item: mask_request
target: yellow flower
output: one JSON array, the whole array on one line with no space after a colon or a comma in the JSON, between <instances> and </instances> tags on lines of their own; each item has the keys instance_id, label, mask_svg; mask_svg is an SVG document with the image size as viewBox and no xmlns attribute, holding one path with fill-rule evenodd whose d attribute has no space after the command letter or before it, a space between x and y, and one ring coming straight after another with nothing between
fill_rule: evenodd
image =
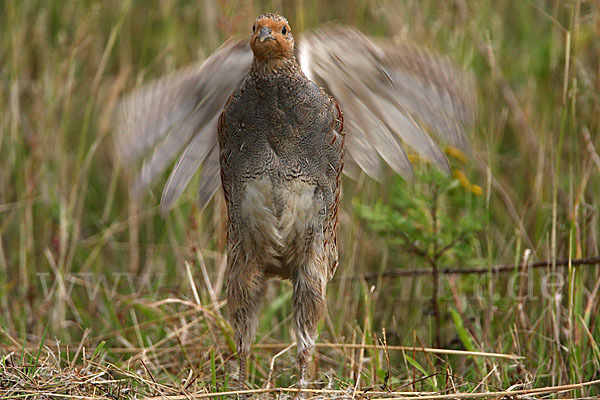
<instances>
[{"instance_id":1,"label":"yellow flower","mask_svg":"<svg viewBox=\"0 0 600 400\"><path fill-rule=\"evenodd\" d=\"M454 170L453 173L454 177L458 180L464 188L468 189L470 188L470 184L466 176L462 171L458 170Z\"/></svg>"},{"instance_id":2,"label":"yellow flower","mask_svg":"<svg viewBox=\"0 0 600 400\"><path fill-rule=\"evenodd\" d=\"M467 157L465 153L459 149L455 147L451 146L446 146L445 151L446 154L454 158L460 162L464 164L467 160Z\"/></svg>"},{"instance_id":3,"label":"yellow flower","mask_svg":"<svg viewBox=\"0 0 600 400\"><path fill-rule=\"evenodd\" d=\"M471 192L475 195L478 196L482 195L483 192L481 187L478 185L472 184L470 187Z\"/></svg>"},{"instance_id":4,"label":"yellow flower","mask_svg":"<svg viewBox=\"0 0 600 400\"><path fill-rule=\"evenodd\" d=\"M408 160L413 164L419 160L419 156L418 155L413 153L408 153L407 156Z\"/></svg>"}]
</instances>

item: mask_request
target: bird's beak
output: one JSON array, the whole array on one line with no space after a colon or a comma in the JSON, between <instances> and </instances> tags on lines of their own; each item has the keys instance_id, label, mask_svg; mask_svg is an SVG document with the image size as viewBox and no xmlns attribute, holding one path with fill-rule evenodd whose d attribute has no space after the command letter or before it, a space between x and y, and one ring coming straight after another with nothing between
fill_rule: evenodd
<instances>
[{"instance_id":1,"label":"bird's beak","mask_svg":"<svg viewBox=\"0 0 600 400\"><path fill-rule=\"evenodd\" d=\"M261 28L257 37L255 38L263 42L266 40L275 40L275 37L270 33L272 32L271 28L267 27L261 27Z\"/></svg>"}]
</instances>

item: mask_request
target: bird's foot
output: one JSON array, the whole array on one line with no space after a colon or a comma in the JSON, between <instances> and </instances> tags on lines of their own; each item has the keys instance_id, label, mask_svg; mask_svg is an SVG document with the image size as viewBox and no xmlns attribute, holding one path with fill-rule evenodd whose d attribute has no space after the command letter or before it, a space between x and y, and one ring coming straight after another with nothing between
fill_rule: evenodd
<instances>
[{"instance_id":1,"label":"bird's foot","mask_svg":"<svg viewBox=\"0 0 600 400\"><path fill-rule=\"evenodd\" d=\"M294 400L304 400L304 395L303 391L306 387L306 381L303 379L299 381L299 390L296 394L294 398Z\"/></svg>"},{"instance_id":2,"label":"bird's foot","mask_svg":"<svg viewBox=\"0 0 600 400\"><path fill-rule=\"evenodd\" d=\"M249 393L237 393L236 398L238 400L247 400L251 398L253 396ZM247 390L247 389L243 384L243 383L238 386L238 391L241 392Z\"/></svg>"},{"instance_id":3,"label":"bird's foot","mask_svg":"<svg viewBox=\"0 0 600 400\"><path fill-rule=\"evenodd\" d=\"M300 364L300 372L299 376L298 385L299 390L294 398L294 400L304 400L304 394L302 391L307 387L306 372L306 363L301 361Z\"/></svg>"}]
</instances>

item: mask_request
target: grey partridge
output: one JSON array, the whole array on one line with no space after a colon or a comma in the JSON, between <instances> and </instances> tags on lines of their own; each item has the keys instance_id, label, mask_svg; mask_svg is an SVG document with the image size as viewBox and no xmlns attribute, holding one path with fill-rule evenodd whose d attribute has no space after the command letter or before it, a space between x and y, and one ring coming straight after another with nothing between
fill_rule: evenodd
<instances>
[{"instance_id":1,"label":"grey partridge","mask_svg":"<svg viewBox=\"0 0 600 400\"><path fill-rule=\"evenodd\" d=\"M448 162L440 148L427 132L428 127L450 145L465 149L464 127L473 120L474 101L471 80L447 59L405 42L384 42L376 44L354 29L334 27L307 34L296 45L287 20L277 14L265 14L256 18L249 41L228 41L203 63L177 72L135 91L121 102L116 139L118 153L125 166L133 166L139 158L144 158L143 166L132 188L133 194L140 194L166 169L170 161L185 147L163 190L161 211L169 211L198 168L202 166L199 188L200 208L204 207L219 187L219 170L227 209L227 298L240 364L240 385L244 382L246 358L254 339L265 282L273 275L293 282L293 301L300 388L306 385L306 366L314 348L318 323L326 311L326 287L338 264L336 233L341 173L356 176L361 169L374 178L381 176L381 157L398 173L411 177L412 168L402 147L402 142L442 169L448 169Z\"/></svg>"}]
</instances>

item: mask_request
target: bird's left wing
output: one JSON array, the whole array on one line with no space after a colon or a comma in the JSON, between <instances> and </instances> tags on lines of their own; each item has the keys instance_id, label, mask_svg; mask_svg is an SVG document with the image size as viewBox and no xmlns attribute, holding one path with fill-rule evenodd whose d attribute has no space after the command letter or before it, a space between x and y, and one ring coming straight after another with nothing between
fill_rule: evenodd
<instances>
[{"instance_id":1,"label":"bird's left wing","mask_svg":"<svg viewBox=\"0 0 600 400\"><path fill-rule=\"evenodd\" d=\"M394 42L387 40L372 40L357 30L346 27L328 27L305 33L298 42L296 50L300 65L307 77L326 89L339 103L345 115L346 146L345 173L351 176L356 174L357 166L373 178L379 178L381 173L381 158L397 172L405 176L412 176L412 167L403 149L405 145L440 168L448 171L448 162L439 145L435 142L428 132L434 133L442 142L464 150L468 147L464 131L472 122L474 110L474 89L468 74L462 71L448 59L423 48L407 42Z\"/></svg>"},{"instance_id":2,"label":"bird's left wing","mask_svg":"<svg viewBox=\"0 0 600 400\"><path fill-rule=\"evenodd\" d=\"M185 188L198 168L203 165L199 189L199 206L202 210L219 187L217 132L217 119L226 101L234 90L239 88L251 65L252 53L246 41L228 41L202 63L192 65L157 80L135 90L121 101L117 110L115 150L126 169L136 170L141 159L142 165L131 189L133 197L139 197L163 173L177 155L181 154L166 183L161 199L161 213L167 212Z\"/></svg>"}]
</instances>

